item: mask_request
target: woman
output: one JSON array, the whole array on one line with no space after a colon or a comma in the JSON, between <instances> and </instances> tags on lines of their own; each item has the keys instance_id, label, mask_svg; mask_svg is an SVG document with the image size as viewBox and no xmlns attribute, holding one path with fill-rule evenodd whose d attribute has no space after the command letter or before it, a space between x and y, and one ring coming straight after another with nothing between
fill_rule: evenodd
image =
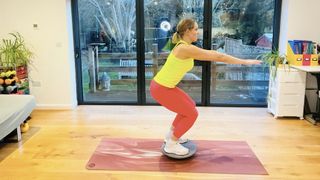
<instances>
[{"instance_id":1,"label":"woman","mask_svg":"<svg viewBox=\"0 0 320 180\"><path fill-rule=\"evenodd\" d=\"M151 95L158 103L177 114L165 139L165 145L164 150L165 152L183 156L189 154L189 149L181 145L183 143L187 141L179 138L184 134L192 127L198 115L195 103L185 92L176 86L187 72L193 68L194 64L194 59L205 61L213 61L222 62L230 64L243 64L247 65L258 64L262 62L258 60L245 60L234 57L211 50L202 49L191 44L193 42L197 41L198 27L197 23L192 19L183 19L178 24L175 32L173 36L172 41L175 45L168 57L166 62L162 68L157 74L151 82L150 89Z\"/></svg>"}]
</instances>

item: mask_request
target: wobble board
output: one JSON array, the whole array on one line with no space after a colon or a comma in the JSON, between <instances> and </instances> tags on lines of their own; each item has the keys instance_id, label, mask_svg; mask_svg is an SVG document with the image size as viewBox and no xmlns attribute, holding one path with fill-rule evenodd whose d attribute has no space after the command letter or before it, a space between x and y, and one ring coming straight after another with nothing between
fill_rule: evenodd
<instances>
[{"instance_id":1,"label":"wobble board","mask_svg":"<svg viewBox=\"0 0 320 180\"><path fill-rule=\"evenodd\" d=\"M164 142L161 148L162 153L168 157L174 159L186 159L191 157L196 154L197 148L196 144L189 140L185 143L180 144L189 149L189 153L186 155L178 155L171 153L169 153L165 152L164 147L165 147L165 143Z\"/></svg>"}]
</instances>

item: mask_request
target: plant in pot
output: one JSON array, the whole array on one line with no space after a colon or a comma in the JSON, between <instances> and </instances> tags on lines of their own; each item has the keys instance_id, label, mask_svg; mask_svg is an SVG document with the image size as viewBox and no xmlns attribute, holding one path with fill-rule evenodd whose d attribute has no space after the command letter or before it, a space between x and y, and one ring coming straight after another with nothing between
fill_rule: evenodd
<instances>
[{"instance_id":1,"label":"plant in pot","mask_svg":"<svg viewBox=\"0 0 320 180\"><path fill-rule=\"evenodd\" d=\"M276 76L278 68L285 68L283 69L289 68L288 63L289 65L289 60L288 62L287 57L285 54L281 54L277 49L276 51L272 51L267 53L265 53L257 57L257 59L261 59L264 63L267 67L268 65L270 75L272 78L273 80Z\"/></svg>"},{"instance_id":2,"label":"plant in pot","mask_svg":"<svg viewBox=\"0 0 320 180\"><path fill-rule=\"evenodd\" d=\"M17 33L9 33L9 35L13 38L2 39L2 41L0 45L0 65L2 69L9 70L13 70L20 66L25 66L29 64L30 64L33 54L29 49L26 44L22 35L16 32Z\"/></svg>"},{"instance_id":3,"label":"plant in pot","mask_svg":"<svg viewBox=\"0 0 320 180\"><path fill-rule=\"evenodd\" d=\"M31 60L33 56L33 54L27 46L21 34L16 32L14 33L9 33L10 38L3 38L0 44L0 79L0 83L2 91L1 93L7 94L18 93L18 89L25 89L27 94L28 88L28 80L27 66L31 64Z\"/></svg>"}]
</instances>

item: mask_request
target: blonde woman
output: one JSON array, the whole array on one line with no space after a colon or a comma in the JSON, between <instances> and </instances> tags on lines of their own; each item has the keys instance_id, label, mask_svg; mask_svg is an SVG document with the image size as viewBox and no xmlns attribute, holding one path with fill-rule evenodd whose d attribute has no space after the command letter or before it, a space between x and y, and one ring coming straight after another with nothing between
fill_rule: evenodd
<instances>
[{"instance_id":1,"label":"blonde woman","mask_svg":"<svg viewBox=\"0 0 320 180\"><path fill-rule=\"evenodd\" d=\"M187 155L189 153L189 149L181 145L188 140L181 139L181 136L187 132L193 125L198 116L198 112L195 103L189 95L188 95L182 90L175 86L179 83L186 73L192 69L194 65L194 59L205 61L213 61L222 62L230 64L241 64L248 65L261 64L261 61L257 60L245 60L211 50L206 50L193 45L190 43L197 41L198 29L197 23L192 19L183 19L178 24L175 32L173 36L172 41L175 45L168 57L166 62L160 71L159 71L151 82L150 89L151 95L158 103L177 114L165 139L165 143L164 150L166 153L181 156Z\"/></svg>"}]
</instances>

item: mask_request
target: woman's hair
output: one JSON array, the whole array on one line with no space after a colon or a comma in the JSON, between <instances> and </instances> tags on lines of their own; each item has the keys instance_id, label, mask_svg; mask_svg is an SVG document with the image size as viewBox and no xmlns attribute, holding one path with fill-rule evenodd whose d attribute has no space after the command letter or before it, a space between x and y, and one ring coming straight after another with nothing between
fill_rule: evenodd
<instances>
[{"instance_id":1,"label":"woman's hair","mask_svg":"<svg viewBox=\"0 0 320 180\"><path fill-rule=\"evenodd\" d=\"M194 28L196 22L194 22L196 21L190 18L185 18L187 19L182 19L178 24L176 28L176 31L173 35L172 39L172 43L175 44L179 42L183 36L185 32L189 29L190 30Z\"/></svg>"}]
</instances>

